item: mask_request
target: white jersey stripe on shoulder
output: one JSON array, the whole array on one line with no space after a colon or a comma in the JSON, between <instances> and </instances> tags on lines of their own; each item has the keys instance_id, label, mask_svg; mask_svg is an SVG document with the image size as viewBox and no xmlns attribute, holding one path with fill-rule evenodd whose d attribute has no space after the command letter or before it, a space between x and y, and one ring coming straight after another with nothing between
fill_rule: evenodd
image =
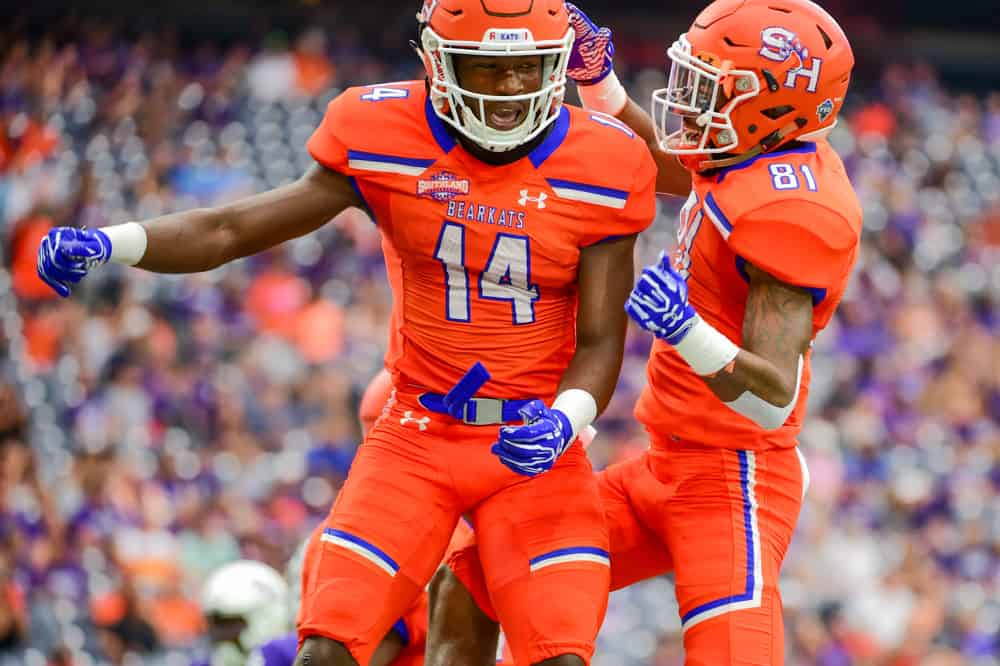
<instances>
[{"instance_id":1,"label":"white jersey stripe on shoulder","mask_svg":"<svg viewBox=\"0 0 1000 666\"><path fill-rule=\"evenodd\" d=\"M564 188L554 187L553 190L558 197L588 203L604 206L617 209L623 209L628 201L626 200L589 192Z\"/></svg>"},{"instance_id":2,"label":"white jersey stripe on shoulder","mask_svg":"<svg viewBox=\"0 0 1000 666\"><path fill-rule=\"evenodd\" d=\"M411 176L419 176L425 171L425 167L418 167L388 162L382 162L371 160L349 159L348 166L353 169L397 174Z\"/></svg>"}]
</instances>

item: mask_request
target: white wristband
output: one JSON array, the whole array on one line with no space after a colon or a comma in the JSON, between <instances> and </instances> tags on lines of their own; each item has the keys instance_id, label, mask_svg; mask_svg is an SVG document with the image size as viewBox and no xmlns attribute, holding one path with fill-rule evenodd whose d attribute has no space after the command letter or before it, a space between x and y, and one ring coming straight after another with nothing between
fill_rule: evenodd
<instances>
[{"instance_id":1,"label":"white wristband","mask_svg":"<svg viewBox=\"0 0 1000 666\"><path fill-rule=\"evenodd\" d=\"M628 100L627 92L616 76L615 72L611 71L603 80L591 85L577 85L577 91L584 108L615 116L622 111Z\"/></svg>"},{"instance_id":2,"label":"white wristband","mask_svg":"<svg viewBox=\"0 0 1000 666\"><path fill-rule=\"evenodd\" d=\"M740 348L723 334L699 317L682 340L674 346L676 350L698 375L705 376L712 375L725 367L736 358Z\"/></svg>"},{"instance_id":3,"label":"white wristband","mask_svg":"<svg viewBox=\"0 0 1000 666\"><path fill-rule=\"evenodd\" d=\"M564 391L558 395L552 405L552 409L557 409L564 413L571 424L573 436L569 441L574 441L578 435L593 422L597 415L597 404L595 399L587 390L572 388Z\"/></svg>"},{"instance_id":4,"label":"white wristband","mask_svg":"<svg viewBox=\"0 0 1000 666\"><path fill-rule=\"evenodd\" d=\"M140 261L146 252L148 239L146 231L140 224L132 222L121 224L99 229L109 237L111 244L111 254L108 261L129 265L134 265Z\"/></svg>"}]
</instances>

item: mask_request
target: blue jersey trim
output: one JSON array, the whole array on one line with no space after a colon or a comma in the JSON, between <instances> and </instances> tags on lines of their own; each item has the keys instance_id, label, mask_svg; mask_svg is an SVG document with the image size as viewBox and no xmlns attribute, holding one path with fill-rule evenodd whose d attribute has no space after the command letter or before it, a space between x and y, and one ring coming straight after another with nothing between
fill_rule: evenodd
<instances>
[{"instance_id":1,"label":"blue jersey trim","mask_svg":"<svg viewBox=\"0 0 1000 666\"><path fill-rule=\"evenodd\" d=\"M559 115L545 138L528 156L535 168L539 168L559 147L565 139L568 133L570 122L570 115L568 110L564 105L560 111Z\"/></svg>"},{"instance_id":2,"label":"blue jersey trim","mask_svg":"<svg viewBox=\"0 0 1000 666\"><path fill-rule=\"evenodd\" d=\"M348 180L354 190L362 202L364 209L368 214L372 221L377 227L377 221L374 212L364 196L356 179L354 176L348 176Z\"/></svg>"},{"instance_id":3,"label":"blue jersey trim","mask_svg":"<svg viewBox=\"0 0 1000 666\"><path fill-rule=\"evenodd\" d=\"M827 297L827 289L816 287L804 287L793 284L791 285L806 290L811 294L813 306L819 305ZM739 255L735 255L735 261L736 269L741 277L749 284L750 278L745 267L747 262L746 259Z\"/></svg>"},{"instance_id":4,"label":"blue jersey trim","mask_svg":"<svg viewBox=\"0 0 1000 666\"><path fill-rule=\"evenodd\" d=\"M731 172L747 168L756 162L763 159L769 159L797 153L802 154L815 153L817 148L815 143L805 143L800 146L761 154L744 162L728 167L721 168L717 174L717 178L716 183L722 183L726 175Z\"/></svg>"},{"instance_id":5,"label":"blue jersey trim","mask_svg":"<svg viewBox=\"0 0 1000 666\"><path fill-rule=\"evenodd\" d=\"M446 154L450 152L456 144L456 140L449 131L444 122L439 118L434 110L429 95L425 103L425 114L426 120L433 137L442 151Z\"/></svg>"},{"instance_id":6,"label":"blue jersey trim","mask_svg":"<svg viewBox=\"0 0 1000 666\"><path fill-rule=\"evenodd\" d=\"M437 160L431 159L411 158L379 153L374 153L362 151L348 150L348 159L361 160L415 167L426 168L432 165Z\"/></svg>"},{"instance_id":7,"label":"blue jersey trim","mask_svg":"<svg viewBox=\"0 0 1000 666\"><path fill-rule=\"evenodd\" d=\"M411 640L411 636L404 619L401 618L395 622L391 628L394 631L398 634L404 647L409 645Z\"/></svg>"},{"instance_id":8,"label":"blue jersey trim","mask_svg":"<svg viewBox=\"0 0 1000 666\"><path fill-rule=\"evenodd\" d=\"M707 192L705 198L704 203L711 211L728 232L732 232L733 226L717 204L711 192Z\"/></svg>"},{"instance_id":9,"label":"blue jersey trim","mask_svg":"<svg viewBox=\"0 0 1000 666\"><path fill-rule=\"evenodd\" d=\"M561 188L594 194L607 197L624 200L628 198L628 191L592 185L571 181L558 179L548 178L547 181L552 188Z\"/></svg>"},{"instance_id":10,"label":"blue jersey trim","mask_svg":"<svg viewBox=\"0 0 1000 666\"><path fill-rule=\"evenodd\" d=\"M602 244L619 240L625 238L629 237L631 235L611 235L602 238L584 247L591 247Z\"/></svg>"}]
</instances>

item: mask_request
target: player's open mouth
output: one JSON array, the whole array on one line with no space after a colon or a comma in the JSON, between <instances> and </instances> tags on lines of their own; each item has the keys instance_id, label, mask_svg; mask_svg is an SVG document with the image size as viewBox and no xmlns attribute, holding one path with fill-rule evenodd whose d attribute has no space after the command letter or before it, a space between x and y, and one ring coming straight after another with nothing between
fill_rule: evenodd
<instances>
[{"instance_id":1,"label":"player's open mouth","mask_svg":"<svg viewBox=\"0 0 1000 666\"><path fill-rule=\"evenodd\" d=\"M503 131L507 131L516 128L522 121L524 114L523 106L519 104L510 104L502 103L488 109L488 117L487 124L492 128Z\"/></svg>"},{"instance_id":2,"label":"player's open mouth","mask_svg":"<svg viewBox=\"0 0 1000 666\"><path fill-rule=\"evenodd\" d=\"M693 119L684 118L679 143L686 146L697 145L700 143L703 133L703 129L696 124Z\"/></svg>"},{"instance_id":3,"label":"player's open mouth","mask_svg":"<svg viewBox=\"0 0 1000 666\"><path fill-rule=\"evenodd\" d=\"M696 131L685 128L681 136L681 142L685 145L697 145L701 142L702 135L702 131Z\"/></svg>"}]
</instances>

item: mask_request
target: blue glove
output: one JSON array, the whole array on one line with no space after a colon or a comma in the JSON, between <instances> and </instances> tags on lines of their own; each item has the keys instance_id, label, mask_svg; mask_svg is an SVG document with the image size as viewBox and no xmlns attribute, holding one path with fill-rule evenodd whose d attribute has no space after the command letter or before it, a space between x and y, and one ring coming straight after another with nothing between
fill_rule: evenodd
<instances>
[{"instance_id":1,"label":"blue glove","mask_svg":"<svg viewBox=\"0 0 1000 666\"><path fill-rule=\"evenodd\" d=\"M66 298L70 293L70 285L78 283L93 267L106 263L111 255L111 243L107 235L98 229L82 229L71 227L57 227L50 230L40 243L37 262L37 272L40 278L61 296Z\"/></svg>"},{"instance_id":2,"label":"blue glove","mask_svg":"<svg viewBox=\"0 0 1000 666\"><path fill-rule=\"evenodd\" d=\"M525 424L520 426L504 426L500 428L498 441L491 447L491 452L499 457L502 463L516 473L527 476L534 476L550 470L572 442L572 427L567 416L561 411L548 408L539 400L533 400L520 410Z\"/></svg>"},{"instance_id":3,"label":"blue glove","mask_svg":"<svg viewBox=\"0 0 1000 666\"><path fill-rule=\"evenodd\" d=\"M681 342L696 320L696 312L688 301L688 291L686 281L673 268L665 253L661 253L658 263L645 268L626 302L625 308L628 314L635 322L658 337L673 345Z\"/></svg>"},{"instance_id":4,"label":"blue glove","mask_svg":"<svg viewBox=\"0 0 1000 666\"><path fill-rule=\"evenodd\" d=\"M566 6L569 14L569 21L576 34L568 63L567 76L580 85L594 85L611 74L614 51L611 29L604 27L598 28L589 17L576 6L567 2Z\"/></svg>"}]
</instances>

